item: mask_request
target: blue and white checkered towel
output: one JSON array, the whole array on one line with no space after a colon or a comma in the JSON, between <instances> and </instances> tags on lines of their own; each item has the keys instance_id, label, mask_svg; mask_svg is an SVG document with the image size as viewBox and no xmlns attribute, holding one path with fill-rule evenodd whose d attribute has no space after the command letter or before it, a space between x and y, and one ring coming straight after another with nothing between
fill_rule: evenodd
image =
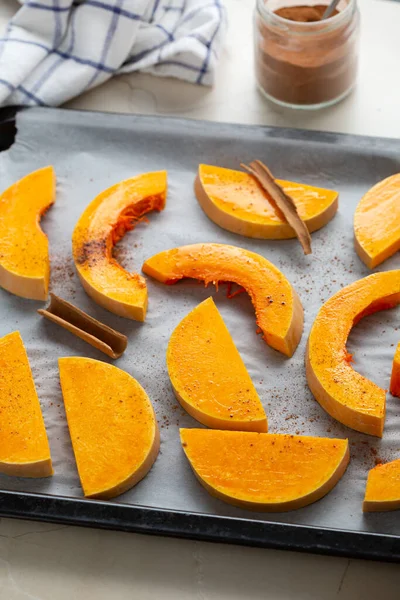
<instances>
[{"instance_id":1,"label":"blue and white checkered towel","mask_svg":"<svg viewBox=\"0 0 400 600\"><path fill-rule=\"evenodd\" d=\"M226 14L220 0L20 0L22 6L8 25L5 36L0 39L0 105L22 104L31 105L58 105L104 82L115 74L142 70L156 75L177 77L199 84L212 85L214 71L226 23Z\"/></svg>"}]
</instances>

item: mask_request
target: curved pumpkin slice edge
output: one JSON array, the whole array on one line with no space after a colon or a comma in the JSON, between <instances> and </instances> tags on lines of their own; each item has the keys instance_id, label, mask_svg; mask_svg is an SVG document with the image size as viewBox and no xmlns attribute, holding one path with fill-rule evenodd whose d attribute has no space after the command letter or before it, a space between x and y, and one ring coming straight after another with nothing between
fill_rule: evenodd
<instances>
[{"instance_id":1,"label":"curved pumpkin slice edge","mask_svg":"<svg viewBox=\"0 0 400 600\"><path fill-rule=\"evenodd\" d=\"M191 416L201 423L212 428L233 430L266 432L268 427L266 416L259 397L240 355L220 314L211 296L196 307L182 319L171 335L167 350L167 368L175 395L182 406Z\"/></svg>"},{"instance_id":2,"label":"curved pumpkin slice edge","mask_svg":"<svg viewBox=\"0 0 400 600\"><path fill-rule=\"evenodd\" d=\"M391 394L397 397L400 397L400 341L397 346L393 361L390 386L390 390Z\"/></svg>"},{"instance_id":3,"label":"curved pumpkin slice edge","mask_svg":"<svg viewBox=\"0 0 400 600\"><path fill-rule=\"evenodd\" d=\"M115 366L92 359L80 357L59 358L60 378L68 425L80 480L86 497L108 499L123 493L131 488L144 478L156 460L159 451L160 441L159 431L153 407L145 391L133 377Z\"/></svg>"},{"instance_id":4,"label":"curved pumpkin slice edge","mask_svg":"<svg viewBox=\"0 0 400 600\"><path fill-rule=\"evenodd\" d=\"M143 272L163 283L172 284L184 278L192 278L204 281L206 285L211 282L215 284L226 281L236 283L246 289L255 309L257 325L261 328L266 343L278 351L290 357L298 346L303 330L304 317L301 302L296 292L282 272L274 265L262 256L239 247L213 243L204 243L185 246L161 252L145 261L142 268Z\"/></svg>"},{"instance_id":5,"label":"curved pumpkin slice edge","mask_svg":"<svg viewBox=\"0 0 400 600\"><path fill-rule=\"evenodd\" d=\"M400 460L398 459L387 463L378 465L369 471L367 481L365 495L363 503L363 512L373 512L388 511L400 509Z\"/></svg>"},{"instance_id":6,"label":"curved pumpkin slice edge","mask_svg":"<svg viewBox=\"0 0 400 600\"><path fill-rule=\"evenodd\" d=\"M324 409L334 418L350 428L378 437L382 436L385 418L386 391L354 370L348 360L346 342L351 329L362 317L377 311L393 307L400 303L400 270L374 274L359 280L340 290L322 306L312 326L306 350L306 374L309 387L314 396Z\"/></svg>"},{"instance_id":7,"label":"curved pumpkin slice edge","mask_svg":"<svg viewBox=\"0 0 400 600\"><path fill-rule=\"evenodd\" d=\"M55 201L55 191L56 183L54 170L52 166L47 166L27 175L12 185L0 195L0 238L1 242L0 263L0 286L11 293L21 297L36 300L46 300L48 293L50 273L49 244L46 236L40 226L40 219Z\"/></svg>"},{"instance_id":8,"label":"curved pumpkin slice edge","mask_svg":"<svg viewBox=\"0 0 400 600\"><path fill-rule=\"evenodd\" d=\"M123 181L107 189L97 196L82 214L74 230L72 241L74 261L81 282L88 295L99 305L120 316L139 321L144 321L146 314L148 297L145 279L139 273L130 273L123 269L112 255L115 244L142 219L145 214L153 210L160 211L165 207L167 188L167 171L159 171L145 174Z\"/></svg>"},{"instance_id":9,"label":"curved pumpkin slice edge","mask_svg":"<svg viewBox=\"0 0 400 600\"><path fill-rule=\"evenodd\" d=\"M363 197L357 206L354 217L355 249L361 260L371 269L382 263L400 249L400 174L395 174L381 181L371 188Z\"/></svg>"},{"instance_id":10,"label":"curved pumpkin slice edge","mask_svg":"<svg viewBox=\"0 0 400 600\"><path fill-rule=\"evenodd\" d=\"M330 492L344 474L350 459L348 440L280 434L194 429L181 429L180 432L183 449L196 477L210 494L230 504L251 510L271 512L280 512L298 509L317 501ZM296 480L292 480L295 472Z\"/></svg>"},{"instance_id":11,"label":"curved pumpkin slice edge","mask_svg":"<svg viewBox=\"0 0 400 600\"><path fill-rule=\"evenodd\" d=\"M259 239L290 239L297 236L273 202L253 177L249 173L208 165L200 164L194 185L195 194L201 207L209 218L222 228L237 234ZM338 193L332 190L323 189L284 180L277 180L278 184L282 186L287 194L291 196L296 204L299 214L310 232L316 231L328 223L336 214L338 207Z\"/></svg>"},{"instance_id":12,"label":"curved pumpkin slice edge","mask_svg":"<svg viewBox=\"0 0 400 600\"><path fill-rule=\"evenodd\" d=\"M44 422L27 354L19 332L14 332L0 338L0 427L1 431L0 444L0 472L11 476L36 478L52 476L53 471L49 445Z\"/></svg>"}]
</instances>

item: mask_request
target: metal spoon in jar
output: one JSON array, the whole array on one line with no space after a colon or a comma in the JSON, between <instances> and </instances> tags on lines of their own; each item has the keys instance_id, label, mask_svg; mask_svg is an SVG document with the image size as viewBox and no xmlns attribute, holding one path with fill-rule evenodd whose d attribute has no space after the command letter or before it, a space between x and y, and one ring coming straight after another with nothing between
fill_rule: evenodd
<instances>
[{"instance_id":1,"label":"metal spoon in jar","mask_svg":"<svg viewBox=\"0 0 400 600\"><path fill-rule=\"evenodd\" d=\"M331 17L337 6L340 0L331 0L331 1L325 10L321 18L321 20L327 19L327 18Z\"/></svg>"}]
</instances>

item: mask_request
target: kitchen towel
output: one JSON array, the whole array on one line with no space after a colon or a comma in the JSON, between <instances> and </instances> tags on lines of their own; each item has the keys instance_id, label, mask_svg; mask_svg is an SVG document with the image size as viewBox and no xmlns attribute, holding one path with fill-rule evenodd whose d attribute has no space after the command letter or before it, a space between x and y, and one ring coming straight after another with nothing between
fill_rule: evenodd
<instances>
[{"instance_id":1,"label":"kitchen towel","mask_svg":"<svg viewBox=\"0 0 400 600\"><path fill-rule=\"evenodd\" d=\"M226 12L221 0L20 0L22 6L8 25L5 33L0 39L0 105L25 105L56 106L104 82L114 75L139 70L162 76L172 76L198 84L211 85L226 24Z\"/></svg>"}]
</instances>

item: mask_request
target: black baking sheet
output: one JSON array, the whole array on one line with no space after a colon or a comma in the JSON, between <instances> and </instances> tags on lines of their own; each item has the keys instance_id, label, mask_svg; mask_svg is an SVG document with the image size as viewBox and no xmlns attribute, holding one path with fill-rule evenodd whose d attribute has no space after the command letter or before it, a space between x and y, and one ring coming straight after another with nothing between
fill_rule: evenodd
<instances>
[{"instance_id":1,"label":"black baking sheet","mask_svg":"<svg viewBox=\"0 0 400 600\"><path fill-rule=\"evenodd\" d=\"M397 401L389 396L387 426L382 441L352 431L333 421L314 401L304 381L303 354L308 331L320 304L339 288L369 273L352 249L352 214L359 197L375 182L400 170L399 141L293 130L232 125L170 119L31 108L19 116L17 144L0 157L1 189L27 172L50 162L54 163L60 183L56 205L43 222L52 247L53 289L130 336L129 363L116 364L138 376L154 402L162 430L162 453L148 477L132 491L109 503L82 499L63 415L61 398L55 398L49 380L56 376L41 379L43 370L51 368L37 338L44 336L55 345L51 353L88 355L102 360L103 356L50 325L39 325L32 304L0 291L0 334L19 327L27 346L44 411L52 452L56 457L56 476L45 483L0 476L0 515L13 516L218 541L391 560L400 559L400 513L361 515L361 502L367 473L377 459L389 460L400 454ZM197 484L179 448L178 426L197 426L194 420L177 410L162 360L169 334L182 316L205 297L213 294L254 380L269 417L270 431L349 437L353 461L342 481L325 499L305 509L276 515L246 512L213 499ZM149 281L150 310L146 329L99 309L84 295L70 266L69 223L100 190L123 178L155 168L168 168L170 189L165 214L150 217L150 224L127 235L119 255L128 267L137 268L153 252L192 241L217 241L234 244L261 252L281 268L301 294L307 321L301 345L290 362L269 348L254 334L254 316L248 299L240 297L233 303L224 299L224 290L205 289L192 281L168 288ZM279 177L338 189L340 193L340 212L330 224L313 235L314 255L304 258L296 240L281 242L253 241L221 230L203 215L193 195L192 183L198 162L207 162L233 168L256 157L264 160ZM397 336L398 310L367 317L353 332L348 346L356 355L356 368L386 388ZM4 150L14 142L16 109L4 109L1 115L0 148ZM140 347L156 347L153 362L140 364ZM399 268L399 254L382 265L381 269ZM159 329L164 335L152 341L151 334ZM15 325L11 324L8 311L15 312Z\"/></svg>"}]
</instances>

